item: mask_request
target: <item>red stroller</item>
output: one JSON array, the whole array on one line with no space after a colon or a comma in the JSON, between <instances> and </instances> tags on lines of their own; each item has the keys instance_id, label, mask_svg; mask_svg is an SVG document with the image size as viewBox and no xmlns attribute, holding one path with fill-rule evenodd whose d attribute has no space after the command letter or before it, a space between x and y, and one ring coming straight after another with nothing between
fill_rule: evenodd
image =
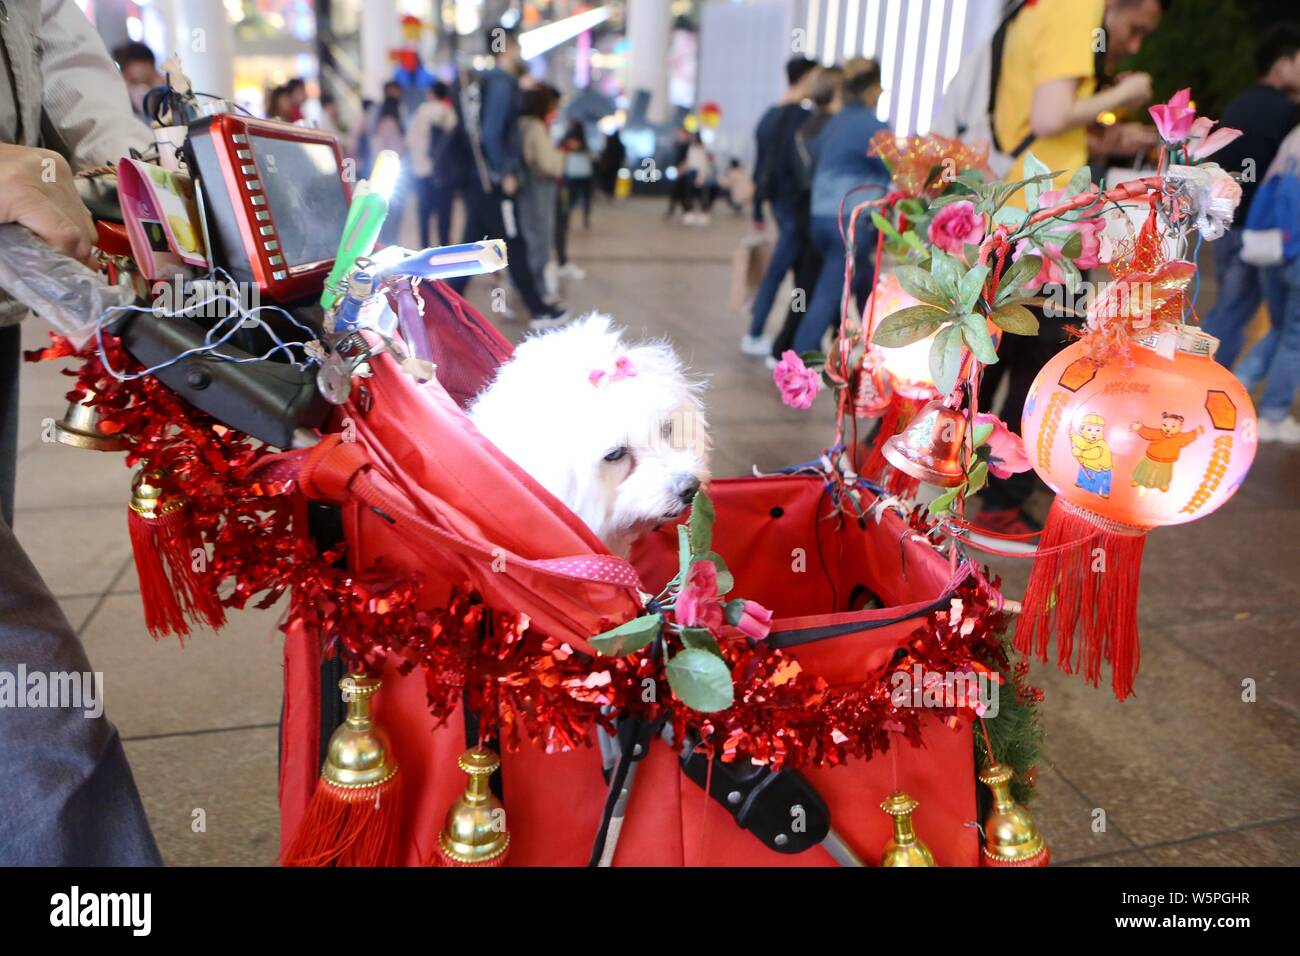
<instances>
[{"instance_id":1,"label":"red stroller","mask_svg":"<svg viewBox=\"0 0 1300 956\"><path fill-rule=\"evenodd\" d=\"M441 283L422 283L416 289L435 347L440 381L419 387L387 356L378 356L363 393L343 407L332 424L351 440L332 435L305 456L299 487L308 498L341 506L350 567L413 571L429 582L422 598L443 607L456 589L471 588L488 608L521 610L534 628L578 655L593 654L587 639L639 613L639 591L653 592L677 571L677 536L673 527L642 540L632 564L610 555L579 520L482 437L461 411L511 349L495 329ZM914 822L940 865L977 865L980 855L971 721L924 718L923 748L895 747L877 759L805 767L804 777L755 765L742 755L729 763L686 757L657 736L641 741L635 784L618 807L606 778L618 765L592 741L543 735L539 745L504 746L500 776L513 865L581 865L601 856L624 865L820 865L857 860L876 864L895 824L876 805L899 788L920 799ZM860 521L832 520L832 491L821 474L715 480L710 490L717 514L715 548L730 563L738 590L775 611L769 643L834 689L862 685L890 665L931 612L944 611L970 571L957 569L893 513ZM398 653L382 665L383 688L373 708L405 777L398 861L424 863L439 840L445 812L466 786L456 758L479 738L478 719L461 707L431 715L427 688ZM319 642L307 629L290 626L286 652L281 795L283 844L291 846L319 776L331 700L323 700ZM802 811L814 818L797 839L790 839L790 824ZM476 715L499 726L501 714Z\"/></svg>"}]
</instances>

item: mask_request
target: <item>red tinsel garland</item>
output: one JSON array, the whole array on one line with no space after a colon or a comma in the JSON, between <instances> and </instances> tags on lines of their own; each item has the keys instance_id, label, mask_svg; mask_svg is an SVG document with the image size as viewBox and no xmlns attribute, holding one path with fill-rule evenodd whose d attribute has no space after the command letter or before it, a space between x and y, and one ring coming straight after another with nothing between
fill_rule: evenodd
<instances>
[{"instance_id":1,"label":"red tinsel garland","mask_svg":"<svg viewBox=\"0 0 1300 956\"><path fill-rule=\"evenodd\" d=\"M707 717L685 707L669 690L660 661L652 657L590 658L532 628L525 614L487 607L466 590L454 591L447 607L431 610L421 605L421 578L379 566L360 576L337 567L343 548L322 552L293 522L301 502L292 481L267 480L261 468L274 452L190 406L151 376L123 382L106 373L97 354L85 354L70 400L91 397L105 431L130 437L127 464L167 470L170 485L189 499L195 525L209 549L212 580L234 583L221 600L226 607L268 606L289 590L292 602L283 629L306 629L325 654L342 653L350 663L374 669L384 659L397 660L403 674L423 668L431 714L447 719L468 695L469 705L510 749L529 742L552 753L590 744L590 729L610 720L604 709L656 718L666 712L681 740L689 730L727 761L742 757L772 766L831 766L888 749L894 733L920 746L922 719L929 713L951 722L972 715L970 706L916 708L893 698L892 674L920 667L923 676L982 671L997 679L1009 668L999 637L1008 617L991 603L988 589L970 578L958 588L949 607L931 614L880 672L853 686L832 687L785 652L729 629L718 641L735 680L735 704ZM106 339L106 351L115 368L138 369L113 339ZM53 347L27 356L34 360L75 354L57 338ZM645 703L645 679L654 680L658 692Z\"/></svg>"}]
</instances>

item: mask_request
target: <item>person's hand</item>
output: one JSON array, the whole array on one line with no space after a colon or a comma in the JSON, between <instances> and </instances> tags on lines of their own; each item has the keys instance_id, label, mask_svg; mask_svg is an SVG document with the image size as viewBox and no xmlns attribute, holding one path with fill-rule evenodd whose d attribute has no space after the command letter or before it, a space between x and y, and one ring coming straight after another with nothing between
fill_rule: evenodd
<instances>
[{"instance_id":1,"label":"person's hand","mask_svg":"<svg viewBox=\"0 0 1300 956\"><path fill-rule=\"evenodd\" d=\"M89 260L97 233L92 218L76 191L73 172L65 159L56 153L42 148L0 144L0 222L20 224L61 252L81 261Z\"/></svg>"},{"instance_id":2,"label":"person's hand","mask_svg":"<svg viewBox=\"0 0 1300 956\"><path fill-rule=\"evenodd\" d=\"M1144 72L1132 72L1123 74L1119 77L1113 88L1118 101L1116 105L1136 108L1144 105L1152 99L1152 83L1150 75Z\"/></svg>"},{"instance_id":3,"label":"person's hand","mask_svg":"<svg viewBox=\"0 0 1300 956\"><path fill-rule=\"evenodd\" d=\"M1131 430L1136 431L1140 430L1142 427L1141 423L1137 422L1133 422L1130 426Z\"/></svg>"},{"instance_id":4,"label":"person's hand","mask_svg":"<svg viewBox=\"0 0 1300 956\"><path fill-rule=\"evenodd\" d=\"M501 181L501 187L504 194L508 197L513 197L518 189L518 180L516 176L512 174L506 174Z\"/></svg>"}]
</instances>

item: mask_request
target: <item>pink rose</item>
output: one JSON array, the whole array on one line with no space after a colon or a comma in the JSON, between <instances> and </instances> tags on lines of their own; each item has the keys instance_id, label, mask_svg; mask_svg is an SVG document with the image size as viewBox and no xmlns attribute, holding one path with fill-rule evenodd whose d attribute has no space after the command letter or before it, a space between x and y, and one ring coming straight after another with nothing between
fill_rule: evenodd
<instances>
[{"instance_id":1,"label":"pink rose","mask_svg":"<svg viewBox=\"0 0 1300 956\"><path fill-rule=\"evenodd\" d=\"M1009 430L1006 424L994 415L986 413L977 413L975 417L975 425L993 424L993 430L986 443L989 448L989 471L998 478L1006 479L1015 473L1028 471L1032 466L1025 450L1022 438Z\"/></svg>"},{"instance_id":2,"label":"pink rose","mask_svg":"<svg viewBox=\"0 0 1300 956\"><path fill-rule=\"evenodd\" d=\"M792 350L786 350L773 370L773 379L781 394L782 401L789 406L800 409L810 408L822 385L820 375L815 371L807 368L798 355Z\"/></svg>"},{"instance_id":3,"label":"pink rose","mask_svg":"<svg viewBox=\"0 0 1300 956\"><path fill-rule=\"evenodd\" d=\"M1191 132L1196 116L1195 110L1190 107L1190 88L1184 88L1173 95L1166 104L1149 107L1149 113L1152 117L1162 140L1171 145L1180 143L1187 139Z\"/></svg>"},{"instance_id":4,"label":"pink rose","mask_svg":"<svg viewBox=\"0 0 1300 956\"><path fill-rule=\"evenodd\" d=\"M961 255L965 244L972 244L980 242L984 235L984 218L977 214L973 203L969 201L959 201L943 206L931 221L926 234L931 244L950 254Z\"/></svg>"},{"instance_id":5,"label":"pink rose","mask_svg":"<svg viewBox=\"0 0 1300 956\"><path fill-rule=\"evenodd\" d=\"M689 567L685 582L677 596L674 607L674 613L677 623L684 627L703 627L714 633L721 629L724 619L723 605L718 595L718 578L716 566L711 560L701 559L693 562Z\"/></svg>"},{"instance_id":6,"label":"pink rose","mask_svg":"<svg viewBox=\"0 0 1300 956\"><path fill-rule=\"evenodd\" d=\"M1207 117L1198 117L1193 123L1189 132L1187 149L1190 159L1199 161L1206 158L1243 135L1241 130L1225 127L1210 132L1215 122Z\"/></svg>"},{"instance_id":7,"label":"pink rose","mask_svg":"<svg viewBox=\"0 0 1300 956\"><path fill-rule=\"evenodd\" d=\"M765 639L770 631L770 624L773 616L771 611L754 601L744 600L742 615L736 627L752 639L759 640Z\"/></svg>"}]
</instances>

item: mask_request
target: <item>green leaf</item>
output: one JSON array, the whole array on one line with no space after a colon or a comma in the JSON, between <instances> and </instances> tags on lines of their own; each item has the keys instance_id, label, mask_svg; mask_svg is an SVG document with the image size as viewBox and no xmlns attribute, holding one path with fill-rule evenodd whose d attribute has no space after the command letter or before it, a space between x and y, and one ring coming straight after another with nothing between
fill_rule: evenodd
<instances>
[{"instance_id":1,"label":"green leaf","mask_svg":"<svg viewBox=\"0 0 1300 956\"><path fill-rule=\"evenodd\" d=\"M987 462L983 460L979 460L972 467L968 475L967 484L967 488L965 494L967 497L977 492L987 483L988 471L988 466Z\"/></svg>"},{"instance_id":2,"label":"green leaf","mask_svg":"<svg viewBox=\"0 0 1300 956\"><path fill-rule=\"evenodd\" d=\"M711 551L701 557L701 559L711 561L716 567L718 578L718 596L722 596L730 592L734 587L734 578L727 566L724 559L717 552Z\"/></svg>"},{"instance_id":3,"label":"green leaf","mask_svg":"<svg viewBox=\"0 0 1300 956\"><path fill-rule=\"evenodd\" d=\"M591 646L602 656L619 657L630 654L651 643L659 634L662 623L661 615L656 613L641 616L634 619L590 639Z\"/></svg>"},{"instance_id":4,"label":"green leaf","mask_svg":"<svg viewBox=\"0 0 1300 956\"><path fill-rule=\"evenodd\" d=\"M745 600L741 599L735 599L724 604L724 616L727 623L733 626L737 626L742 618L744 611Z\"/></svg>"},{"instance_id":5,"label":"green leaf","mask_svg":"<svg viewBox=\"0 0 1300 956\"><path fill-rule=\"evenodd\" d=\"M958 283L958 303L962 310L968 313L974 310L975 304L978 300L990 267L986 265L977 265L970 268L960 279Z\"/></svg>"},{"instance_id":6,"label":"green leaf","mask_svg":"<svg viewBox=\"0 0 1300 956\"><path fill-rule=\"evenodd\" d=\"M962 338L978 360L986 365L996 364L998 360L997 352L987 328L987 323L985 317L979 314L968 313L962 317L961 324Z\"/></svg>"},{"instance_id":7,"label":"green leaf","mask_svg":"<svg viewBox=\"0 0 1300 956\"><path fill-rule=\"evenodd\" d=\"M720 711L730 706L735 698L731 674L725 662L714 654L701 648L689 647L668 660L665 666L666 677L672 690L686 706L698 712L709 713Z\"/></svg>"},{"instance_id":8,"label":"green leaf","mask_svg":"<svg viewBox=\"0 0 1300 956\"><path fill-rule=\"evenodd\" d=\"M716 640L706 628L682 628L679 633L685 648L695 648L706 651L717 656L721 657L721 650Z\"/></svg>"},{"instance_id":9,"label":"green leaf","mask_svg":"<svg viewBox=\"0 0 1300 956\"><path fill-rule=\"evenodd\" d=\"M918 252L925 253L927 250L925 245L914 230L910 229L902 234L902 239L905 244Z\"/></svg>"},{"instance_id":10,"label":"green leaf","mask_svg":"<svg viewBox=\"0 0 1300 956\"><path fill-rule=\"evenodd\" d=\"M918 305L906 308L890 314L880 322L872 336L873 343L879 346L893 348L904 346L925 338L934 332L947 319L947 312L930 305Z\"/></svg>"},{"instance_id":11,"label":"green leaf","mask_svg":"<svg viewBox=\"0 0 1300 956\"><path fill-rule=\"evenodd\" d=\"M960 368L964 344L960 325L952 324L946 326L939 331L932 344L929 355L929 362L932 378L940 395L947 395L954 387Z\"/></svg>"},{"instance_id":12,"label":"green leaf","mask_svg":"<svg viewBox=\"0 0 1300 956\"><path fill-rule=\"evenodd\" d=\"M962 490L963 485L957 486L946 490L937 496L928 504L927 509L930 515L939 515L950 511L958 493Z\"/></svg>"},{"instance_id":13,"label":"green leaf","mask_svg":"<svg viewBox=\"0 0 1300 956\"><path fill-rule=\"evenodd\" d=\"M1072 175L1066 187L1065 198L1071 198L1089 190L1092 186L1090 166L1084 165Z\"/></svg>"},{"instance_id":14,"label":"green leaf","mask_svg":"<svg viewBox=\"0 0 1300 956\"><path fill-rule=\"evenodd\" d=\"M995 427L993 423L982 423L974 426L972 436L973 444L977 448L985 444L989 439L993 432Z\"/></svg>"},{"instance_id":15,"label":"green leaf","mask_svg":"<svg viewBox=\"0 0 1300 956\"><path fill-rule=\"evenodd\" d=\"M690 536L690 551L693 556L700 557L708 554L711 550L712 532L715 516L714 508L710 498L704 491L698 491L694 498L688 523Z\"/></svg>"},{"instance_id":16,"label":"green leaf","mask_svg":"<svg viewBox=\"0 0 1300 956\"><path fill-rule=\"evenodd\" d=\"M1027 208L1032 209L1036 208L1038 198L1042 191L1040 183L1043 176L1050 176L1051 172L1048 167L1035 157L1031 150L1025 153L1023 168L1023 174L1026 178L1025 189L1027 201Z\"/></svg>"},{"instance_id":17,"label":"green leaf","mask_svg":"<svg viewBox=\"0 0 1300 956\"><path fill-rule=\"evenodd\" d=\"M929 271L913 266L899 266L893 271L902 288L909 294L923 303L935 306L946 312L953 301L942 293L932 275Z\"/></svg>"},{"instance_id":18,"label":"green leaf","mask_svg":"<svg viewBox=\"0 0 1300 956\"><path fill-rule=\"evenodd\" d=\"M690 532L686 523L677 525L679 558L679 571L675 580L679 583L684 582L691 560Z\"/></svg>"},{"instance_id":19,"label":"green leaf","mask_svg":"<svg viewBox=\"0 0 1300 956\"><path fill-rule=\"evenodd\" d=\"M821 366L825 366L827 361L827 357L825 353L819 350L811 350L799 354L800 359L807 367Z\"/></svg>"},{"instance_id":20,"label":"green leaf","mask_svg":"<svg viewBox=\"0 0 1300 956\"><path fill-rule=\"evenodd\" d=\"M872 211L871 215L871 219L876 228L883 233L890 239L897 241L902 241L895 227L877 211Z\"/></svg>"},{"instance_id":21,"label":"green leaf","mask_svg":"<svg viewBox=\"0 0 1300 956\"><path fill-rule=\"evenodd\" d=\"M935 249L932 254L930 269L936 285L942 294L946 296L949 301L954 302L959 298L958 289L959 267L956 261L952 257L940 250Z\"/></svg>"},{"instance_id":22,"label":"green leaf","mask_svg":"<svg viewBox=\"0 0 1300 956\"><path fill-rule=\"evenodd\" d=\"M1032 336L1038 333L1039 324L1037 319L1031 311L1020 304L1010 303L1001 306L987 316L995 325L1008 333L1027 336Z\"/></svg>"},{"instance_id":23,"label":"green leaf","mask_svg":"<svg viewBox=\"0 0 1300 956\"><path fill-rule=\"evenodd\" d=\"M1042 267L1042 257L1035 255L1023 255L1010 266L1002 275L995 300L995 305L999 305L1006 301L1030 290L1029 284L1035 279Z\"/></svg>"},{"instance_id":24,"label":"green leaf","mask_svg":"<svg viewBox=\"0 0 1300 956\"><path fill-rule=\"evenodd\" d=\"M913 198L901 200L896 207L910 220L914 220L924 215L926 211L926 207L920 200Z\"/></svg>"},{"instance_id":25,"label":"green leaf","mask_svg":"<svg viewBox=\"0 0 1300 956\"><path fill-rule=\"evenodd\" d=\"M1079 257L1082 251L1082 234L1076 231L1073 231L1062 247L1061 253L1063 257L1073 260Z\"/></svg>"}]
</instances>

